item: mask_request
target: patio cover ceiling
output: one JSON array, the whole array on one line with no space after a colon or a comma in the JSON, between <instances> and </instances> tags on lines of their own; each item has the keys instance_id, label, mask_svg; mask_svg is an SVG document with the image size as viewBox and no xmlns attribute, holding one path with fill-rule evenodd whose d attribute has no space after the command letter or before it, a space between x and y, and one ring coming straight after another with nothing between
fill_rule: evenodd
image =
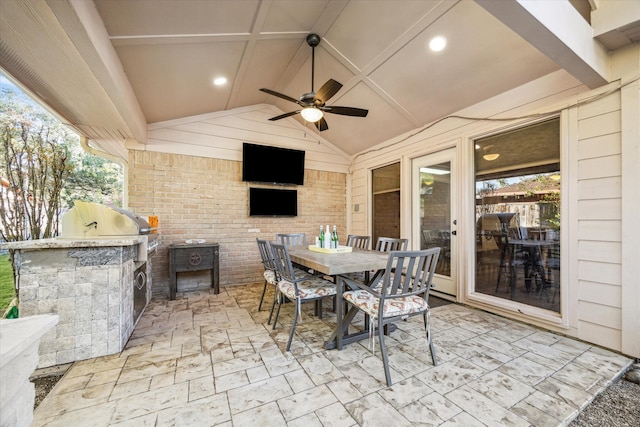
<instances>
[{"instance_id":1,"label":"patio cover ceiling","mask_svg":"<svg viewBox=\"0 0 640 427\"><path fill-rule=\"evenodd\" d=\"M320 135L349 156L547 74L562 70L590 89L607 83L607 52L638 40L639 10L620 14L624 21L599 30L588 23L589 4L605 7L611 2L574 1L576 9L568 2L552 2L553 8L538 7L542 3L513 0L440 1L256 0L231 1L153 0L60 0L52 2L36 1L3 1L0 5L0 66L16 81L37 96L59 116L91 140L92 145L112 155L127 159L126 142L131 139L146 144L146 124L260 104L274 105L274 114L295 110L296 105L259 91L263 86L296 98L311 89L311 51L304 38L313 31L323 38L316 52L315 89L331 77L345 85L328 103L369 109L367 118L327 115L329 129ZM447 49L438 53L431 52L426 45L436 34L448 38ZM213 85L212 79L223 75L229 82L220 88ZM584 33L591 40L585 46ZM284 120L302 120L298 116Z\"/></svg>"}]
</instances>

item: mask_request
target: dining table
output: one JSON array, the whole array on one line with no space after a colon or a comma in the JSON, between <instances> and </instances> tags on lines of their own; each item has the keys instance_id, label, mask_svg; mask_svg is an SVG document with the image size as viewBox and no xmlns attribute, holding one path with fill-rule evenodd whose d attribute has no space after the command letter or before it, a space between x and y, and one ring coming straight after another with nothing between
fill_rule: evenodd
<instances>
[{"instance_id":1,"label":"dining table","mask_svg":"<svg viewBox=\"0 0 640 427\"><path fill-rule=\"evenodd\" d=\"M327 253L315 251L304 245L288 246L291 261L325 275L332 276L336 282L336 307L337 325L335 330L324 344L325 349L333 349L337 347L339 334L341 339L341 344L346 344L367 338L369 333L365 330L350 334L348 332L348 327L351 320L344 318L344 310L342 310L342 296L343 288L336 276L365 272L365 282L373 283L386 269L389 257L388 253L372 250L352 248L350 252ZM368 273L373 271L374 275L370 278Z\"/></svg>"}]
</instances>

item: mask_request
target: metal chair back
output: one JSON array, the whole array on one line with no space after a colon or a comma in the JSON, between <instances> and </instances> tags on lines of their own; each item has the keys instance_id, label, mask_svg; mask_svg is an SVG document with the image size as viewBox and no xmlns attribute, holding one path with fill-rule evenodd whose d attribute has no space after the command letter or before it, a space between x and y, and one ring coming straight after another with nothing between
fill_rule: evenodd
<instances>
[{"instance_id":1,"label":"metal chair back","mask_svg":"<svg viewBox=\"0 0 640 427\"><path fill-rule=\"evenodd\" d=\"M293 265L291 261L288 249L287 244L277 243L270 243L275 265L280 278L290 282L296 284L297 280L294 270ZM297 288L296 291L297 294Z\"/></svg>"},{"instance_id":2,"label":"metal chair back","mask_svg":"<svg viewBox=\"0 0 640 427\"><path fill-rule=\"evenodd\" d=\"M369 248L370 236L356 235L349 234L347 237L346 245L352 247L364 249L368 249Z\"/></svg>"},{"instance_id":3,"label":"metal chair back","mask_svg":"<svg viewBox=\"0 0 640 427\"><path fill-rule=\"evenodd\" d=\"M375 250L380 252L403 251L407 251L408 239L398 238L378 237Z\"/></svg>"},{"instance_id":4,"label":"metal chair back","mask_svg":"<svg viewBox=\"0 0 640 427\"><path fill-rule=\"evenodd\" d=\"M276 236L276 243L280 244L289 245L307 245L306 234L304 233L291 233L287 234L283 233L277 233Z\"/></svg>"},{"instance_id":5,"label":"metal chair back","mask_svg":"<svg viewBox=\"0 0 640 427\"><path fill-rule=\"evenodd\" d=\"M383 276L380 290L381 296L380 306L382 306L385 299L390 298L398 298L422 294L427 300L440 251L439 247L417 251L394 251L390 253L385 272ZM403 274L394 274L400 270Z\"/></svg>"},{"instance_id":6,"label":"metal chair back","mask_svg":"<svg viewBox=\"0 0 640 427\"><path fill-rule=\"evenodd\" d=\"M275 263L271 251L270 246L268 241L256 238L256 240L261 258L261 261L265 270L269 270L273 271L277 273Z\"/></svg>"}]
</instances>

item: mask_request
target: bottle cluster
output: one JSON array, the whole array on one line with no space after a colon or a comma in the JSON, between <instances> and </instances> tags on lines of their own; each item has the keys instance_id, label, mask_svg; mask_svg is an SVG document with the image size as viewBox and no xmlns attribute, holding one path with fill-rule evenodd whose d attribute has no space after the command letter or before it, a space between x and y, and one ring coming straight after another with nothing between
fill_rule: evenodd
<instances>
[{"instance_id":1,"label":"bottle cluster","mask_svg":"<svg viewBox=\"0 0 640 427\"><path fill-rule=\"evenodd\" d=\"M329 225L326 225L326 229L322 226L320 226L318 238L317 236L316 241L316 246L327 249L337 249L339 245L339 240L336 225L333 226L333 231L330 231Z\"/></svg>"}]
</instances>

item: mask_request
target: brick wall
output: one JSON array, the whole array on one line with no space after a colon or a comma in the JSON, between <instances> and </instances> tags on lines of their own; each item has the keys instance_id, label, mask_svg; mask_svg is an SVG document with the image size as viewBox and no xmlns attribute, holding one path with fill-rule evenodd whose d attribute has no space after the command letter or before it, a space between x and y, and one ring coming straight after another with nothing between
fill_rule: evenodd
<instances>
[{"instance_id":1,"label":"brick wall","mask_svg":"<svg viewBox=\"0 0 640 427\"><path fill-rule=\"evenodd\" d=\"M248 187L274 187L269 185L242 183L242 162L210 158L132 150L129 155L128 208L142 216L155 215L159 217L159 247L152 259L153 267L153 295L168 294L168 245L189 239L200 238L220 244L220 285L225 286L262 282L262 270L255 238L273 240L276 233L305 232L309 241L313 242L321 224L337 225L341 243L346 240L346 174L306 169L304 186L278 186L278 188L294 188L298 190L298 217L281 218L248 217ZM178 274L178 291L210 286L209 271ZM248 232L257 228L260 232Z\"/></svg>"}]
</instances>

